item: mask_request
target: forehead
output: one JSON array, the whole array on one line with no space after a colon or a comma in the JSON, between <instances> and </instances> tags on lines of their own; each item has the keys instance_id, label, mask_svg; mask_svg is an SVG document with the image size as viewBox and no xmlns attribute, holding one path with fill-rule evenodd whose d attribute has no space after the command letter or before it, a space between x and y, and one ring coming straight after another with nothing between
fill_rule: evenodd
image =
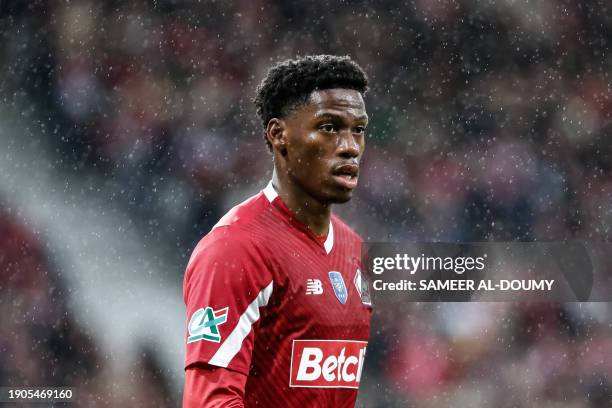
<instances>
[{"instance_id":1,"label":"forehead","mask_svg":"<svg viewBox=\"0 0 612 408\"><path fill-rule=\"evenodd\" d=\"M317 116L325 113L336 114L347 114L357 118L361 118L366 116L365 104L362 96L358 91L350 89L328 89L313 91L310 96L309 103L305 106L305 110L309 113Z\"/></svg>"}]
</instances>

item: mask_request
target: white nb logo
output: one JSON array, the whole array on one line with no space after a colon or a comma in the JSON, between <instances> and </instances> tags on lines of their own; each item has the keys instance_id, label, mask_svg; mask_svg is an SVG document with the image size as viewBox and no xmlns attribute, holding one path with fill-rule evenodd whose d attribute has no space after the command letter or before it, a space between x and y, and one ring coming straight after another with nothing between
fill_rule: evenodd
<instances>
[{"instance_id":1,"label":"white nb logo","mask_svg":"<svg viewBox=\"0 0 612 408\"><path fill-rule=\"evenodd\" d=\"M322 282L320 280L316 279L307 279L306 284L306 295L321 295L323 292Z\"/></svg>"}]
</instances>

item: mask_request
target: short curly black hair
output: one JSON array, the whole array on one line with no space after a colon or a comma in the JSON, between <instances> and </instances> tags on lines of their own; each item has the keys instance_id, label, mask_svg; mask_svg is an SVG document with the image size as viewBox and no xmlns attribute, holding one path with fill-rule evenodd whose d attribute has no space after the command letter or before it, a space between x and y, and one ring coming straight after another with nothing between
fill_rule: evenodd
<instances>
[{"instance_id":1,"label":"short curly black hair","mask_svg":"<svg viewBox=\"0 0 612 408\"><path fill-rule=\"evenodd\" d=\"M278 63L271 67L266 76L257 88L254 103L265 130L271 118L281 118L287 115L303 104L307 103L312 91L336 88L353 89L364 95L367 90L368 80L364 70L348 56L320 55L302 57L294 60L286 60ZM264 133L264 138L270 150L273 149Z\"/></svg>"}]
</instances>

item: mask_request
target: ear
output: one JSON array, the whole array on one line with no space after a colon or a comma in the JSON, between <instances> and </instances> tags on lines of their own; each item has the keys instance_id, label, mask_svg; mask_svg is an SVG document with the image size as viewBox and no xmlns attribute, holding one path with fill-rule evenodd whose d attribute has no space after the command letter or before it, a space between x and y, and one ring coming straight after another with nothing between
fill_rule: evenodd
<instances>
[{"instance_id":1,"label":"ear","mask_svg":"<svg viewBox=\"0 0 612 408\"><path fill-rule=\"evenodd\" d=\"M287 152L286 145L286 123L281 119L276 118L272 118L268 123L266 130L266 137L274 149L280 152L282 156L285 156Z\"/></svg>"}]
</instances>

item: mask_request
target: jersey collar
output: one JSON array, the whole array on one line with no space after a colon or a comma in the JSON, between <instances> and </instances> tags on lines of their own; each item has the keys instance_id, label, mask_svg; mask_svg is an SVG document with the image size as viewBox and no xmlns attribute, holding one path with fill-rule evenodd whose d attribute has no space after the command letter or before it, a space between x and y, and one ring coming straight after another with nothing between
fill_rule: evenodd
<instances>
[{"instance_id":1,"label":"jersey collar","mask_svg":"<svg viewBox=\"0 0 612 408\"><path fill-rule=\"evenodd\" d=\"M334 237L333 224L330 216L330 220L327 238L323 244L325 250L328 255L331 251L334 243ZM263 193L267 199L271 204L278 198L280 200L276 191L273 186L272 182L271 180L263 190ZM303 226L310 234L314 235L313 233L304 226Z\"/></svg>"}]
</instances>

